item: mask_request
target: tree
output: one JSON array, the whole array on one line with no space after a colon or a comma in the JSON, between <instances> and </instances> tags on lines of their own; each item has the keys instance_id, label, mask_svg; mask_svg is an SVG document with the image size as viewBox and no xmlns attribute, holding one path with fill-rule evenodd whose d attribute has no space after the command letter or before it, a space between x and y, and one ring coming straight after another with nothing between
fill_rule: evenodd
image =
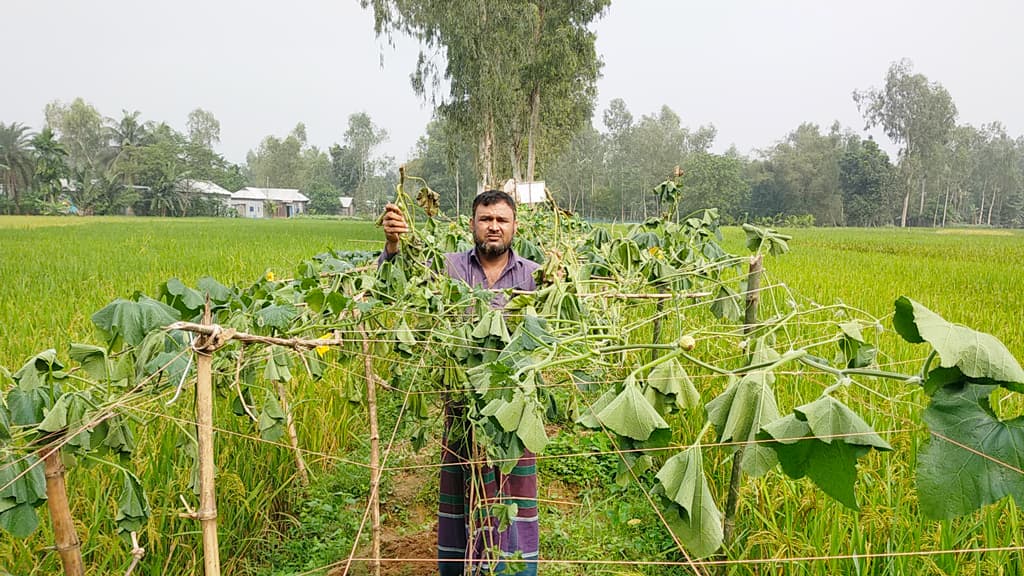
<instances>
[{"instance_id":1,"label":"tree","mask_svg":"<svg viewBox=\"0 0 1024 576\"><path fill-rule=\"evenodd\" d=\"M442 118L435 118L427 125L426 134L417 141L414 158L407 165L407 172L423 178L440 194L440 208L445 213L457 215L465 211L471 204L476 182L473 147L472 143L460 138Z\"/></svg>"},{"instance_id":2,"label":"tree","mask_svg":"<svg viewBox=\"0 0 1024 576\"><path fill-rule=\"evenodd\" d=\"M554 152L566 145L591 114L600 64L594 49L594 35L587 27L603 12L609 0L519 0L498 3L475 0L360 0L364 7L373 6L377 34L408 33L419 39L423 45L413 77L413 90L435 102L438 114L469 139L477 143L478 187L496 186L500 169L505 166L517 179L521 179L523 150L525 144L528 178L532 178L541 142ZM432 54L444 54L444 67L432 59ZM448 93L439 92L443 83Z\"/></svg>"},{"instance_id":3,"label":"tree","mask_svg":"<svg viewBox=\"0 0 1024 576\"><path fill-rule=\"evenodd\" d=\"M42 198L48 202L55 202L62 191L62 179L66 179L71 175L66 163L67 153L63 146L57 140L51 128L45 128L32 139L32 147L34 151L35 175L35 185Z\"/></svg>"},{"instance_id":4,"label":"tree","mask_svg":"<svg viewBox=\"0 0 1024 576\"><path fill-rule=\"evenodd\" d=\"M270 187L299 188L301 182L303 167L302 150L305 143L305 127L300 123L286 138L280 139L274 136L267 136L261 143L256 152L250 151L247 155L247 166L249 174L249 184L258 187Z\"/></svg>"},{"instance_id":5,"label":"tree","mask_svg":"<svg viewBox=\"0 0 1024 576\"><path fill-rule=\"evenodd\" d=\"M849 146L839 160L839 184L842 192L846 226L879 226L891 222L892 213L886 201L886 194L891 182L894 171L887 154L871 139L862 141L858 139Z\"/></svg>"},{"instance_id":6,"label":"tree","mask_svg":"<svg viewBox=\"0 0 1024 576\"><path fill-rule=\"evenodd\" d=\"M386 130L379 128L364 111L349 116L343 145L334 144L330 149L332 182L343 195L352 196L359 207L370 206L370 210L374 211L380 207L372 206L379 203L379 198L370 190L369 183L377 173L378 163L374 156L375 149L389 139Z\"/></svg>"},{"instance_id":7,"label":"tree","mask_svg":"<svg viewBox=\"0 0 1024 576\"><path fill-rule=\"evenodd\" d=\"M900 223L906 227L912 183L916 180L920 186L920 204L918 212L919 220L924 212L927 177L930 167L929 162L935 158L942 146L946 144L956 123L957 109L948 92L939 83L931 83L924 75L912 73L912 63L905 59L890 65L884 88L853 92L853 97L866 121L866 128L881 126L888 137L900 146L900 163L904 186L904 198Z\"/></svg>"},{"instance_id":8,"label":"tree","mask_svg":"<svg viewBox=\"0 0 1024 576\"><path fill-rule=\"evenodd\" d=\"M188 138L191 143L210 149L214 143L220 143L220 123L212 113L201 108L196 108L188 114L187 124Z\"/></svg>"},{"instance_id":9,"label":"tree","mask_svg":"<svg viewBox=\"0 0 1024 576\"><path fill-rule=\"evenodd\" d=\"M739 219L750 187L743 177L744 168L743 161L738 155L720 155L701 151L688 155L683 164L683 175L682 180L683 192L679 211L683 214L715 206L726 221Z\"/></svg>"},{"instance_id":10,"label":"tree","mask_svg":"<svg viewBox=\"0 0 1024 576\"><path fill-rule=\"evenodd\" d=\"M46 105L44 112L47 126L55 132L68 154L68 162L71 169L75 171L87 170L90 174L103 169L103 160L108 154L109 132L104 125L104 119L96 109L81 98L77 98L69 106L56 101Z\"/></svg>"},{"instance_id":11,"label":"tree","mask_svg":"<svg viewBox=\"0 0 1024 576\"><path fill-rule=\"evenodd\" d=\"M121 178L123 183L126 187L131 188L135 185L135 174L137 169L135 156L138 150L151 141L150 133L151 124L139 122L140 112L123 110L123 116L118 122L108 118L108 137L110 145L110 149L106 156L108 156L107 169L114 175Z\"/></svg>"},{"instance_id":12,"label":"tree","mask_svg":"<svg viewBox=\"0 0 1024 576\"><path fill-rule=\"evenodd\" d=\"M34 172L34 164L30 147L30 133L25 125L16 122L8 125L0 123L0 174L2 178L0 182L4 193L10 201L12 209L16 213L20 212L20 192L30 186Z\"/></svg>"}]
</instances>

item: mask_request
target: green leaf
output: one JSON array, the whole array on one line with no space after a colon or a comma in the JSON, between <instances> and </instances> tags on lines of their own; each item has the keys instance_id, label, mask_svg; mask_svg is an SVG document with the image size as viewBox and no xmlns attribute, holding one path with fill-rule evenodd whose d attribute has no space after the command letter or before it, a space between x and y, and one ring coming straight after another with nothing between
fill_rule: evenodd
<instances>
[{"instance_id":1,"label":"green leaf","mask_svg":"<svg viewBox=\"0 0 1024 576\"><path fill-rule=\"evenodd\" d=\"M808 477L825 492L851 509L858 510L854 488L856 479L856 461L872 448L887 451L893 449L870 426L844 404L828 395L824 395L813 402L794 409L793 414L765 426L759 438L770 438L776 441L768 444L776 453L784 472L792 478Z\"/></svg>"},{"instance_id":2,"label":"green leaf","mask_svg":"<svg viewBox=\"0 0 1024 576\"><path fill-rule=\"evenodd\" d=\"M726 320L730 322L737 322L743 315L739 300L739 295L729 287L721 285L710 308L711 312L717 318Z\"/></svg>"},{"instance_id":3,"label":"green leaf","mask_svg":"<svg viewBox=\"0 0 1024 576\"><path fill-rule=\"evenodd\" d=\"M89 376L96 380L106 380L110 374L110 368L105 348L92 345L76 343L72 343L70 347L69 356L71 359L79 363Z\"/></svg>"},{"instance_id":4,"label":"green leaf","mask_svg":"<svg viewBox=\"0 0 1024 576\"><path fill-rule=\"evenodd\" d=\"M592 405L585 407L575 421L582 426L592 429L601 429L602 425L597 415L615 399L616 395L613 389L607 389Z\"/></svg>"},{"instance_id":5,"label":"green leaf","mask_svg":"<svg viewBox=\"0 0 1024 576\"><path fill-rule=\"evenodd\" d=\"M159 297L163 300L170 306L188 316L194 316L205 307L205 299L200 293L187 286L177 278L171 278L160 286L160 292Z\"/></svg>"},{"instance_id":6,"label":"green leaf","mask_svg":"<svg viewBox=\"0 0 1024 576\"><path fill-rule=\"evenodd\" d=\"M14 506L3 512L0 512L0 527L16 538L22 539L27 537L33 533L38 526L39 520L37 515L33 506L25 503Z\"/></svg>"},{"instance_id":7,"label":"green leaf","mask_svg":"<svg viewBox=\"0 0 1024 576\"><path fill-rule=\"evenodd\" d=\"M542 409L536 402L532 402L533 406L529 406L524 409L519 425L516 431L517 436L522 440L524 446L529 450L535 454L542 453L548 442L548 440L544 425Z\"/></svg>"},{"instance_id":8,"label":"green leaf","mask_svg":"<svg viewBox=\"0 0 1024 576\"><path fill-rule=\"evenodd\" d=\"M48 379L55 377L60 378L56 373L61 371L65 368L57 359L55 349L48 349L39 353L24 364L13 376L19 387L27 391L39 387L47 386Z\"/></svg>"},{"instance_id":9,"label":"green leaf","mask_svg":"<svg viewBox=\"0 0 1024 576\"><path fill-rule=\"evenodd\" d=\"M287 330L298 314L297 308L291 304L273 304L256 311L257 325L270 327L282 332Z\"/></svg>"},{"instance_id":10,"label":"green leaf","mask_svg":"<svg viewBox=\"0 0 1024 576\"><path fill-rule=\"evenodd\" d=\"M700 396L688 374L676 358L674 358L655 367L647 376L647 383L663 394L673 397L678 406L689 409L698 406L700 402Z\"/></svg>"},{"instance_id":11,"label":"green leaf","mask_svg":"<svg viewBox=\"0 0 1024 576\"><path fill-rule=\"evenodd\" d=\"M723 538L721 514L716 505L703 470L701 446L697 444L668 459L656 475L659 482L655 492L659 492L670 505L665 517L669 527L687 549L692 557L699 558L705 557L715 552L721 546Z\"/></svg>"},{"instance_id":12,"label":"green leaf","mask_svg":"<svg viewBox=\"0 0 1024 576\"><path fill-rule=\"evenodd\" d=\"M775 439L779 442L768 444L775 450L783 471L792 478L797 479L807 476L827 494L851 509L859 510L854 489L856 478L856 460L869 451L869 447L838 442L826 443L814 437L810 426L796 414L792 414L767 426L764 431L767 436Z\"/></svg>"},{"instance_id":13,"label":"green leaf","mask_svg":"<svg viewBox=\"0 0 1024 576\"><path fill-rule=\"evenodd\" d=\"M814 435L826 443L830 443L834 440L846 443L872 447L880 450L891 451L892 447L883 439L858 415L843 403L828 395L824 395L812 402L794 409L801 419L807 422Z\"/></svg>"},{"instance_id":14,"label":"green leaf","mask_svg":"<svg viewBox=\"0 0 1024 576\"><path fill-rule=\"evenodd\" d=\"M606 427L619 435L639 441L646 441L656 429L670 429L667 423L649 402L645 399L631 374L624 383L622 391L606 406L597 415L597 419Z\"/></svg>"},{"instance_id":15,"label":"green leaf","mask_svg":"<svg viewBox=\"0 0 1024 576\"><path fill-rule=\"evenodd\" d=\"M918 494L922 513L929 518L947 519L963 515L1011 495L1019 506L1024 506L1024 458L1024 416L1001 422L993 413L989 404L989 395L996 389L995 385L973 385L949 386L937 390L924 414L924 420L933 434L927 445L918 458L917 480Z\"/></svg>"},{"instance_id":16,"label":"green leaf","mask_svg":"<svg viewBox=\"0 0 1024 576\"><path fill-rule=\"evenodd\" d=\"M12 388L8 391L6 401L10 414L12 424L16 426L34 426L43 420L44 412L49 405L50 399L47 388L37 387L26 390L19 385Z\"/></svg>"},{"instance_id":17,"label":"green leaf","mask_svg":"<svg viewBox=\"0 0 1024 576\"><path fill-rule=\"evenodd\" d=\"M993 336L951 323L920 304L904 296L896 300L893 322L896 331L907 341L913 343L929 342L939 354L941 368L956 368L969 379L978 379L998 384L1018 392L1024 392L1024 370L1002 342Z\"/></svg>"},{"instance_id":18,"label":"green leaf","mask_svg":"<svg viewBox=\"0 0 1024 576\"><path fill-rule=\"evenodd\" d=\"M286 416L275 395L268 392L261 411L258 418L258 426L262 440L277 441L283 436L286 422Z\"/></svg>"},{"instance_id":19,"label":"green leaf","mask_svg":"<svg viewBox=\"0 0 1024 576\"><path fill-rule=\"evenodd\" d=\"M151 509L141 483L137 477L128 471L124 471L124 478L122 492L118 500L118 509L115 519L118 526L118 533L124 535L141 531L151 514Z\"/></svg>"},{"instance_id":20,"label":"green leaf","mask_svg":"<svg viewBox=\"0 0 1024 576\"><path fill-rule=\"evenodd\" d=\"M203 297L209 296L212 303L222 304L227 302L231 297L231 290L213 278L208 276L204 276L198 279L196 286L198 291Z\"/></svg>"},{"instance_id":21,"label":"green leaf","mask_svg":"<svg viewBox=\"0 0 1024 576\"><path fill-rule=\"evenodd\" d=\"M718 432L718 441L742 443L754 441L761 428L780 418L773 389L774 375L769 371L760 370L749 373L738 379L733 377L725 390L721 394L706 405L708 417ZM745 471L755 476L762 475L775 465L776 460L774 452L768 448L759 444L747 444L742 464ZM760 363L763 359L779 357L769 349L762 349L755 354L754 363Z\"/></svg>"}]
</instances>

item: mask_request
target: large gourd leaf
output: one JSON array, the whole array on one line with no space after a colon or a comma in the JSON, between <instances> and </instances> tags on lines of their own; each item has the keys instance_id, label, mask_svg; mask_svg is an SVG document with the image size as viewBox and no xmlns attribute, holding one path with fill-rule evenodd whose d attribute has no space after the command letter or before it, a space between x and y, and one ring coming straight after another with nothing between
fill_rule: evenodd
<instances>
[{"instance_id":1,"label":"large gourd leaf","mask_svg":"<svg viewBox=\"0 0 1024 576\"><path fill-rule=\"evenodd\" d=\"M681 364L674 358L659 365L650 372L647 378L647 383L664 395L672 397L678 406L689 409L697 406L700 401L700 396L690 378Z\"/></svg>"},{"instance_id":2,"label":"large gourd leaf","mask_svg":"<svg viewBox=\"0 0 1024 576\"><path fill-rule=\"evenodd\" d=\"M543 452L548 440L544 425L541 406L535 402L531 402L523 411L521 420L516 432L517 436L522 440L524 446L535 454Z\"/></svg>"},{"instance_id":3,"label":"large gourd leaf","mask_svg":"<svg viewBox=\"0 0 1024 576\"><path fill-rule=\"evenodd\" d=\"M655 490L669 502L665 518L670 528L688 550L691 556L698 558L707 556L715 552L721 545L723 537L721 515L714 501L703 469L701 447L699 443L670 458L656 475L659 483Z\"/></svg>"},{"instance_id":4,"label":"large gourd leaf","mask_svg":"<svg viewBox=\"0 0 1024 576\"><path fill-rule=\"evenodd\" d=\"M140 344L148 333L161 328L180 319L180 313L174 308L156 300L141 295L137 301L117 299L92 315L91 320L100 331L111 349L117 350L124 344L135 347Z\"/></svg>"},{"instance_id":5,"label":"large gourd leaf","mask_svg":"<svg viewBox=\"0 0 1024 576\"><path fill-rule=\"evenodd\" d=\"M972 384L943 387L936 392L924 414L924 420L934 435L918 457L917 484L921 510L928 518L947 519L963 515L1011 495L1019 506L1024 506L1024 423L1024 416L1001 422L993 413L989 404L989 396L997 386Z\"/></svg>"},{"instance_id":6,"label":"large gourd leaf","mask_svg":"<svg viewBox=\"0 0 1024 576\"><path fill-rule=\"evenodd\" d=\"M765 426L759 438L776 440L768 445L776 452L783 471L789 476L796 479L807 476L826 493L851 509L859 509L854 491L857 460L873 448L881 450L891 450L891 446L875 433L872 428L844 404L826 394L811 403L794 409L793 413Z\"/></svg>"},{"instance_id":7,"label":"large gourd leaf","mask_svg":"<svg viewBox=\"0 0 1024 576\"><path fill-rule=\"evenodd\" d=\"M734 442L738 443L753 442L761 429L768 424L780 418L773 389L774 377L771 371L759 370L748 373L741 378L732 378L725 391L706 405L708 418L716 428L719 442ZM755 476L763 475L777 463L776 456L772 450L760 444L746 445L742 465L745 472ZM765 348L758 351L754 356L754 364L777 357L776 353Z\"/></svg>"},{"instance_id":8,"label":"large gourd leaf","mask_svg":"<svg viewBox=\"0 0 1024 576\"><path fill-rule=\"evenodd\" d=\"M45 480L42 464L37 457L31 455L26 457L17 456L12 454L0 462L0 515L0 528L17 538L25 538L35 530L39 521L34 509L46 501Z\"/></svg>"},{"instance_id":9,"label":"large gourd leaf","mask_svg":"<svg viewBox=\"0 0 1024 576\"><path fill-rule=\"evenodd\" d=\"M901 297L895 301L894 329L907 341L913 343L929 342L940 356L940 367L947 370L933 370L936 379L930 374L926 388L930 393L957 380L975 379L987 383L995 383L1018 392L1024 392L1024 370L1002 342L993 336L951 323L920 304L906 297ZM967 378L956 378L956 372L950 372L954 369Z\"/></svg>"},{"instance_id":10,"label":"large gourd leaf","mask_svg":"<svg viewBox=\"0 0 1024 576\"><path fill-rule=\"evenodd\" d=\"M619 435L639 441L647 441L656 430L671 428L643 395L631 374L624 383L622 391L606 406L597 414L597 418L601 424Z\"/></svg>"},{"instance_id":11,"label":"large gourd leaf","mask_svg":"<svg viewBox=\"0 0 1024 576\"><path fill-rule=\"evenodd\" d=\"M125 470L122 493L118 500L118 510L115 518L119 534L126 536L132 532L140 532L151 514L151 509L141 483L135 475Z\"/></svg>"}]
</instances>

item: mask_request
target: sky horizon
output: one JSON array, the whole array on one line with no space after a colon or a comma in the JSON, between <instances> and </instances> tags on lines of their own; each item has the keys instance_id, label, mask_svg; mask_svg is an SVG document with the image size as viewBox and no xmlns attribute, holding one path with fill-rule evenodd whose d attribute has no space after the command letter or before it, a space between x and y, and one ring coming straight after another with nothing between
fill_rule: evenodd
<instances>
[{"instance_id":1,"label":"sky horizon","mask_svg":"<svg viewBox=\"0 0 1024 576\"><path fill-rule=\"evenodd\" d=\"M55 100L68 103L80 96L107 117L120 118L122 110L140 110L142 120L163 121L184 132L188 112L198 107L211 111L221 123L221 141L214 149L237 164L267 136L285 137L300 121L306 125L309 143L323 150L342 140L349 114L365 112L391 136L378 152L406 161L431 117L431 107L414 95L409 80L419 49L414 39L399 37L392 44L374 35L372 14L357 2L312 1L283 7L268 0L207 3L191 0L156 7L118 0L96 4L62 0L7 0L9 45L29 46L28 56L11 60L6 77L17 81L0 92L0 123L22 122L35 130L42 128L44 105ZM1024 78L1016 61L1024 51L1024 38L1015 29L1024 19L1024 3L999 1L965 4L950 0L889 3L873 0L839 7L810 0L719 2L712 5L652 0L614 3L593 28L604 65L593 119L601 131L601 114L613 98L623 98L636 121L669 105L690 129L710 123L718 129L713 151L724 151L734 144L743 155L775 144L803 122L814 122L826 130L833 122L866 135L851 92L881 86L891 63L908 57L917 72L944 86L954 98L962 125L1001 121L1012 138L1024 133ZM897 149L879 130L870 132L890 154Z\"/></svg>"}]
</instances>

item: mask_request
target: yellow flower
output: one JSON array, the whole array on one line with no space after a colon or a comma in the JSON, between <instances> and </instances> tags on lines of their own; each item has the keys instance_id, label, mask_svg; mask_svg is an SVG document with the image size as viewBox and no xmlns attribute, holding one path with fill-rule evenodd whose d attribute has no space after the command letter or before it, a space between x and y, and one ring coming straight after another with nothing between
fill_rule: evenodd
<instances>
[{"instance_id":1,"label":"yellow flower","mask_svg":"<svg viewBox=\"0 0 1024 576\"><path fill-rule=\"evenodd\" d=\"M316 346L315 350L318 356L322 357L326 355L330 348L328 345ZM329 333L324 335L316 340L328 340L332 339L333 335Z\"/></svg>"},{"instance_id":2,"label":"yellow flower","mask_svg":"<svg viewBox=\"0 0 1024 576\"><path fill-rule=\"evenodd\" d=\"M265 277L267 281L273 281L275 280L275 276L273 272L268 270L265 276Z\"/></svg>"},{"instance_id":3,"label":"yellow flower","mask_svg":"<svg viewBox=\"0 0 1024 576\"><path fill-rule=\"evenodd\" d=\"M660 255L661 251L660 247L656 246L652 246L648 248L648 250L649 254L654 257L658 257Z\"/></svg>"}]
</instances>

